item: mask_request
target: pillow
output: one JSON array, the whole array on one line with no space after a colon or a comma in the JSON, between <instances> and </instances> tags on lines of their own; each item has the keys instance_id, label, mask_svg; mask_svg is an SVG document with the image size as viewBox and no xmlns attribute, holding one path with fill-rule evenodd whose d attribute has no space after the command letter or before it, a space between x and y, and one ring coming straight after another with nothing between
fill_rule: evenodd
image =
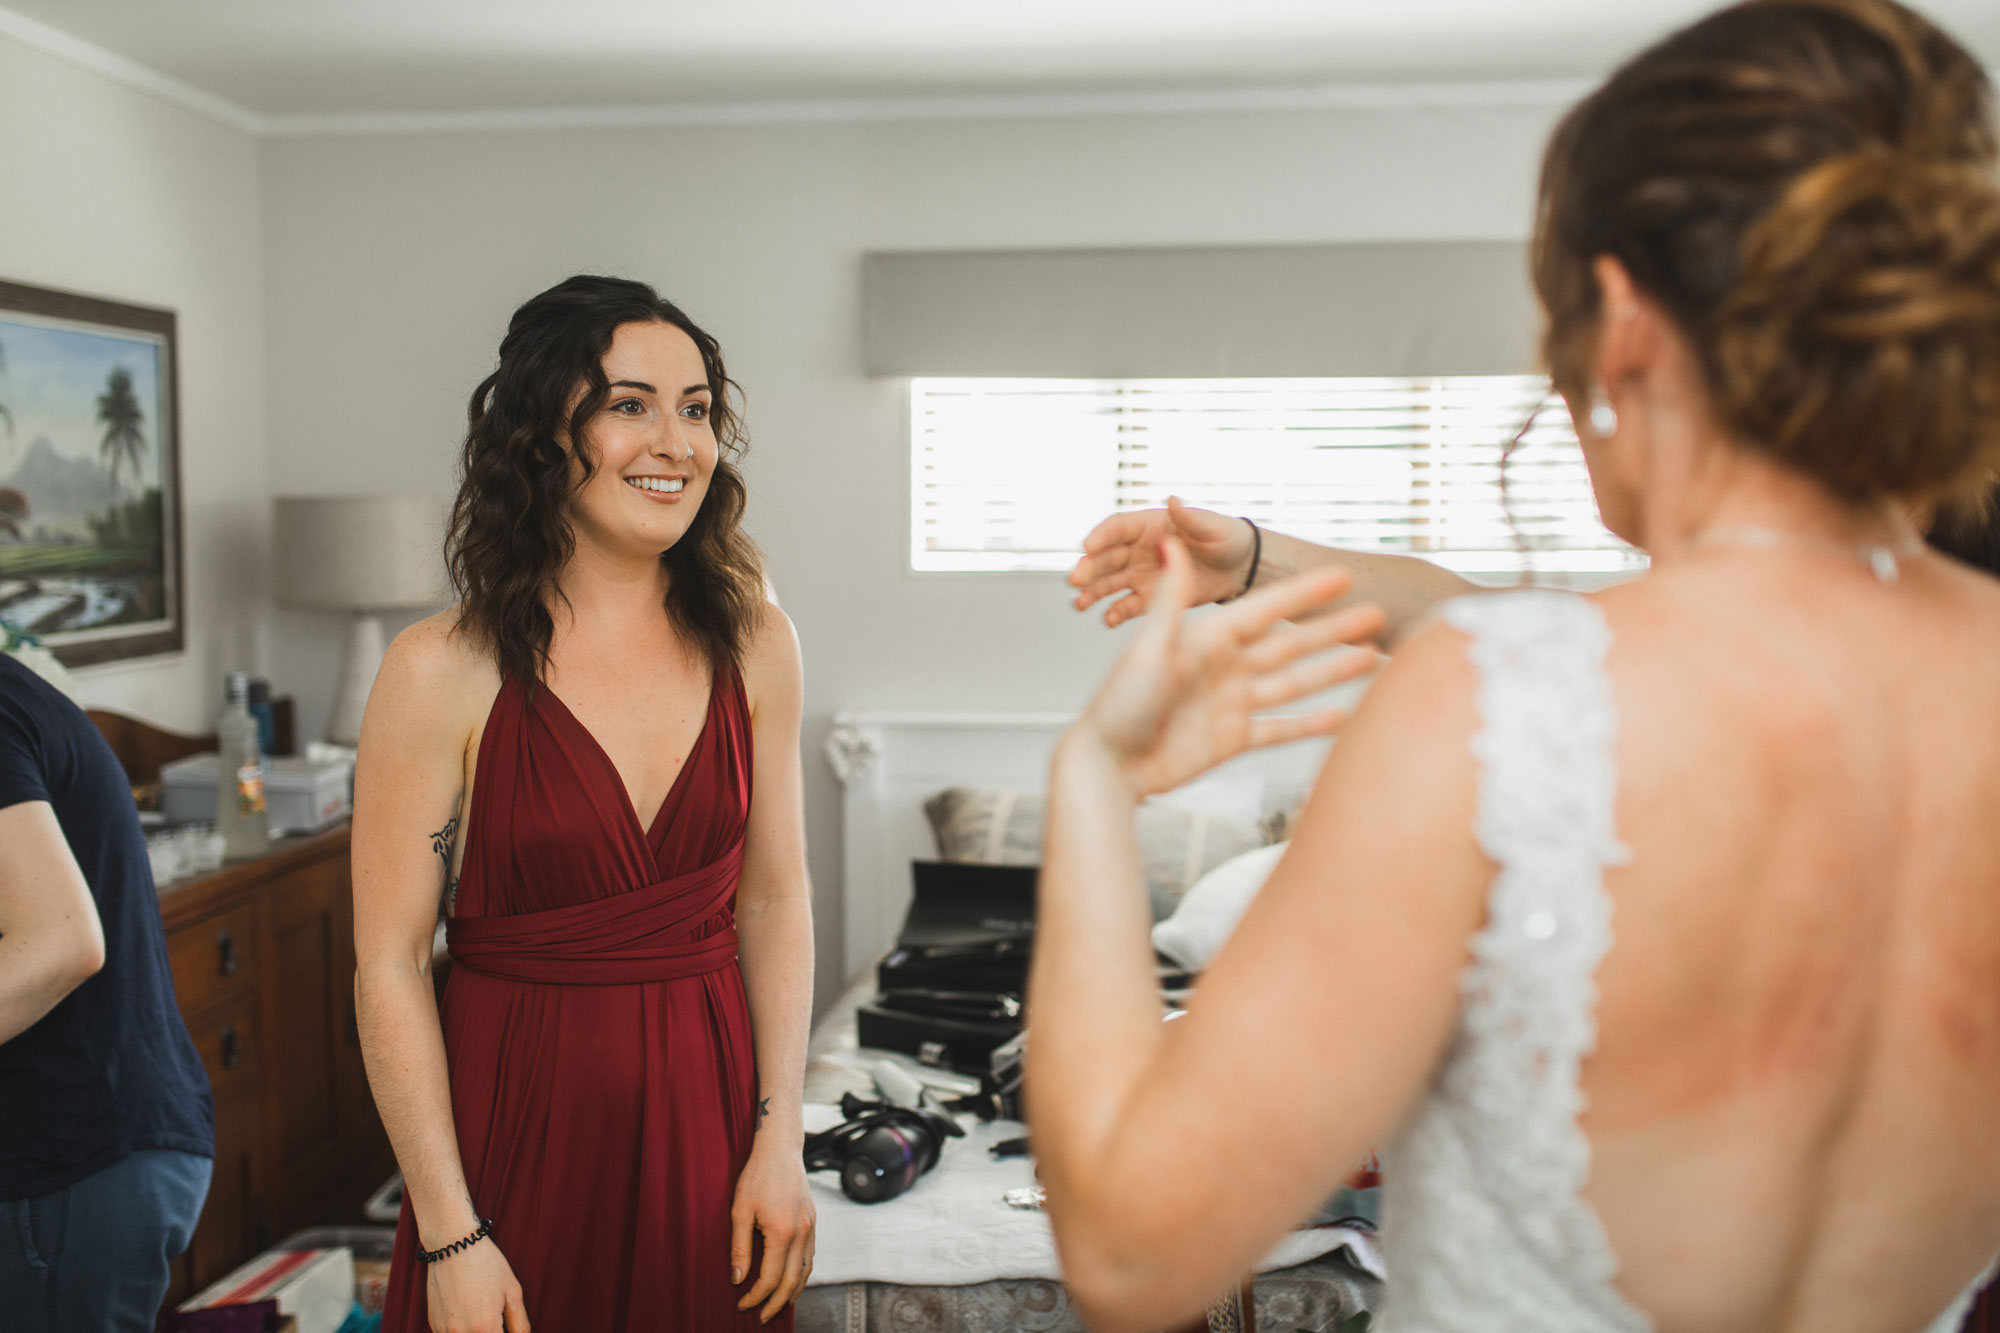
<instances>
[{"instance_id":1,"label":"pillow","mask_svg":"<svg viewBox=\"0 0 2000 1333\"><path fill-rule=\"evenodd\" d=\"M1265 778L1256 773L1232 773L1224 771L1208 773L1180 787L1148 799L1150 804L1172 807L1194 813L1225 817L1246 824L1257 824L1265 815Z\"/></svg>"},{"instance_id":2,"label":"pillow","mask_svg":"<svg viewBox=\"0 0 2000 1333\"><path fill-rule=\"evenodd\" d=\"M1205 872L1265 842L1257 824L1148 802L1137 811L1136 825L1143 869L1155 921L1171 914L1183 896ZM1015 865L1039 865L1046 806L1044 797L1024 793L955 787L936 793L923 803L942 860Z\"/></svg>"},{"instance_id":3,"label":"pillow","mask_svg":"<svg viewBox=\"0 0 2000 1333\"><path fill-rule=\"evenodd\" d=\"M1286 850L1288 843L1280 843L1241 854L1206 873L1182 898L1172 914L1152 927L1154 949L1192 973L1204 969L1218 952Z\"/></svg>"}]
</instances>

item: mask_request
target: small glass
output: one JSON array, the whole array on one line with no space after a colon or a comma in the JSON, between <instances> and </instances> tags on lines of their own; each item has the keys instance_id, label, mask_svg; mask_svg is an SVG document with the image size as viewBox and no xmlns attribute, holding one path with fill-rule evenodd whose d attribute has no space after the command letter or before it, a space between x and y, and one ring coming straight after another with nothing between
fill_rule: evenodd
<instances>
[{"instance_id":1,"label":"small glass","mask_svg":"<svg viewBox=\"0 0 2000 1333\"><path fill-rule=\"evenodd\" d=\"M146 840L147 855L156 887L163 887L172 883L186 873L183 842L177 830L163 830L147 835Z\"/></svg>"}]
</instances>

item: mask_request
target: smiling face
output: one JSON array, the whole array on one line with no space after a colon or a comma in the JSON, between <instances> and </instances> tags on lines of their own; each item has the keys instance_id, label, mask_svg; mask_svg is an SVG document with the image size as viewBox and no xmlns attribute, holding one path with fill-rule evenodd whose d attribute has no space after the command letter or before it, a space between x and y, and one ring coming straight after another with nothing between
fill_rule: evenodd
<instances>
[{"instance_id":1,"label":"smiling face","mask_svg":"<svg viewBox=\"0 0 2000 1333\"><path fill-rule=\"evenodd\" d=\"M679 541L694 521L717 463L718 445L710 420L714 402L702 356L694 341L673 323L651 322L619 325L601 364L610 388L606 401L584 428L580 445L595 467L586 481L582 464L572 455L572 479L580 483L571 498L570 518L578 543L617 558L653 559Z\"/></svg>"}]
</instances>

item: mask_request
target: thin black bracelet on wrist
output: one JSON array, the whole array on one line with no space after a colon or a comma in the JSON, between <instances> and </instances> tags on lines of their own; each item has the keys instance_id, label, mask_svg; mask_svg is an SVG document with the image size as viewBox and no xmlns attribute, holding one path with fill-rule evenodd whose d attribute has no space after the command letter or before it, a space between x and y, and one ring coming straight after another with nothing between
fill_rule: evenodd
<instances>
[{"instance_id":1,"label":"thin black bracelet on wrist","mask_svg":"<svg viewBox=\"0 0 2000 1333\"><path fill-rule=\"evenodd\" d=\"M1250 526L1253 536L1253 553L1243 589L1221 600L1228 602L1236 600L1247 594L1254 586L1261 558L1261 530L1248 516L1240 516Z\"/></svg>"},{"instance_id":2,"label":"thin black bracelet on wrist","mask_svg":"<svg viewBox=\"0 0 2000 1333\"><path fill-rule=\"evenodd\" d=\"M418 1258L424 1265L430 1265L471 1247L490 1234L493 1226L493 1219L481 1218L478 1228L462 1239L433 1251L424 1250L419 1242L418 1249Z\"/></svg>"}]
</instances>

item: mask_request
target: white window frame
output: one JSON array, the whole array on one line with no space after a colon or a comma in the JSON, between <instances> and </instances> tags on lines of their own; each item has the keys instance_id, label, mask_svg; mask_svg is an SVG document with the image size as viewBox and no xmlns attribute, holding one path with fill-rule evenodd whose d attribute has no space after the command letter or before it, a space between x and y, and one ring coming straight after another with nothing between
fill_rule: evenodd
<instances>
[{"instance_id":1,"label":"white window frame","mask_svg":"<svg viewBox=\"0 0 2000 1333\"><path fill-rule=\"evenodd\" d=\"M1590 590L1624 581L1644 571L1644 557L1600 529L1592 505L1589 523L1598 535L1583 532L1577 478L1583 475L1580 452L1562 458L1559 450L1578 450L1566 412L1553 397L1544 399L1530 447L1540 446L1539 470L1530 462L1527 476L1559 478L1566 494L1560 510L1544 517L1563 523L1569 545L1554 549L1509 546L1435 551L1357 541L1346 542L1353 550L1426 557L1476 582L1499 587L1525 583ZM926 522L932 511L924 427L926 394L1001 385L1029 391L1041 386L1084 394L1135 389L1157 393L1183 383L1239 389L1256 381L1076 381L959 377L910 378L903 397L908 455L909 521L908 569L915 574L1036 574L1069 569L1081 550L926 550ZM1494 392L1522 393L1537 383L1525 377L1481 376L1274 382L1277 386L1385 387L1386 393L1412 381L1436 389L1478 390L1477 380L1495 380ZM1076 536L1078 544L1090 525L1119 509L1148 507L1165 499L1162 494L1124 503L1118 473L1126 454L1116 453L1105 503L1091 507ZM1250 516L1276 531L1290 531L1309 540L1325 539L1307 525L1288 525L1283 518L1251 509ZM1510 431L1481 424L1471 458L1489 456ZM1244 507L1205 502L1196 481L1174 487L1190 505L1232 512ZM1491 468L1476 462L1459 466L1476 504L1481 472ZM1510 466L1509 488L1521 486L1523 473Z\"/></svg>"}]
</instances>

